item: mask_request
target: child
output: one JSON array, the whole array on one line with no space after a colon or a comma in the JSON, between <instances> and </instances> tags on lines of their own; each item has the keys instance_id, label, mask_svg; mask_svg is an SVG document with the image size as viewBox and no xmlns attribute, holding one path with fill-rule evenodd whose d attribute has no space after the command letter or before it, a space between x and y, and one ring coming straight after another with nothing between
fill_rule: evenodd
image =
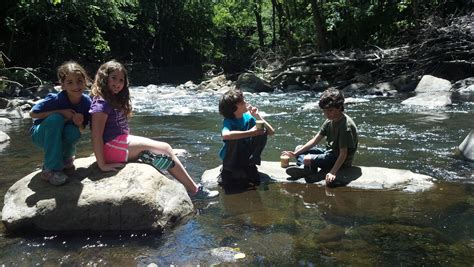
<instances>
[{"instance_id":1,"label":"child","mask_svg":"<svg viewBox=\"0 0 474 267\"><path fill-rule=\"evenodd\" d=\"M84 129L89 122L90 116L88 112L91 104L91 99L83 93L86 88L86 84L89 79L84 68L75 62L69 61L61 65L58 69L57 74L63 91L56 94L50 93L41 101L32 107L30 115L33 120L33 125L30 131L34 144L44 149L44 162L42 174L42 178L53 185L61 185L67 182L68 176L62 171L74 170L74 164L75 146L81 135L80 130Z\"/></svg>"},{"instance_id":2,"label":"child","mask_svg":"<svg viewBox=\"0 0 474 267\"><path fill-rule=\"evenodd\" d=\"M129 161L138 160L150 164L158 169L165 169L184 185L190 195L194 198L212 198L218 195L218 191L210 191L202 186L196 184L189 175L182 164L173 152L172 148L169 144L138 136L130 135L128 121L132 110L127 72L123 65L113 60L102 65L97 72L91 93L93 97L90 113L92 114L92 136L93 148L99 168L103 171L114 171L123 166L125 162Z\"/></svg>"},{"instance_id":3,"label":"child","mask_svg":"<svg viewBox=\"0 0 474 267\"><path fill-rule=\"evenodd\" d=\"M286 172L294 179L301 178L315 172L320 168L324 171L329 171L326 175L325 179L328 186L335 181L338 170L342 167L351 166L358 144L358 137L357 128L354 122L348 115L344 113L344 96L338 89L329 89L324 91L320 98L319 105L327 119L322 125L319 132L303 146L299 146L293 151L283 151L281 155L286 155L292 157L296 157L298 166L304 165L303 168L294 166L287 169ZM327 143L326 149L312 148L316 145L324 138L322 137L326 137Z\"/></svg>"},{"instance_id":4,"label":"child","mask_svg":"<svg viewBox=\"0 0 474 267\"><path fill-rule=\"evenodd\" d=\"M224 144L219 154L223 162L220 178L220 183L224 188L239 187L246 187L252 184L259 185L260 179L256 165L260 165L261 161L260 157L266 143L267 135L274 135L274 128L260 116L258 108L250 105L244 100L243 93L239 90L232 89L225 93L222 97L219 103L219 112L224 118L222 131L221 131ZM264 125L260 130L256 126L256 119L262 121Z\"/></svg>"}]
</instances>

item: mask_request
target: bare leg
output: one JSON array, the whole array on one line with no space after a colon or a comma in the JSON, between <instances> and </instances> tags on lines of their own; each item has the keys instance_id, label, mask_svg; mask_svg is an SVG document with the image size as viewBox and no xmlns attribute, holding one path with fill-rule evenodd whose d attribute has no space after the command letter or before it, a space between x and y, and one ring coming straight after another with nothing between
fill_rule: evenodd
<instances>
[{"instance_id":1,"label":"bare leg","mask_svg":"<svg viewBox=\"0 0 474 267\"><path fill-rule=\"evenodd\" d=\"M180 182L184 185L187 190L191 195L196 193L198 190L198 186L190 176L178 158L173 152L173 150L168 143L158 141L144 137L130 135L129 152L129 156L128 160L133 161L137 160L140 152L147 150L157 154L164 154L170 156L175 163L174 167L167 171Z\"/></svg>"}]
</instances>

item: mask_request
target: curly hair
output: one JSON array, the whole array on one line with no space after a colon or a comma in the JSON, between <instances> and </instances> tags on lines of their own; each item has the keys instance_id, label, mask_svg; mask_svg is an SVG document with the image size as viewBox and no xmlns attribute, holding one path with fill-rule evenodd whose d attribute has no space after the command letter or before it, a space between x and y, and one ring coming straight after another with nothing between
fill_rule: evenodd
<instances>
[{"instance_id":1,"label":"curly hair","mask_svg":"<svg viewBox=\"0 0 474 267\"><path fill-rule=\"evenodd\" d=\"M228 91L227 91L222 97L219 103L219 113L226 118L231 118L229 119L235 118L234 113L237 109L237 104L243 101L244 101L244 97L242 91L237 89L232 89Z\"/></svg>"},{"instance_id":2,"label":"curly hair","mask_svg":"<svg viewBox=\"0 0 474 267\"><path fill-rule=\"evenodd\" d=\"M110 104L114 108L122 110L126 117L130 117L132 112L131 99L130 100L129 84L128 75L126 70L124 66L120 63L114 60L111 60L101 65L95 77L95 79L91 89L91 96L100 96ZM117 94L112 94L108 87L108 79L110 74L115 71L119 71L123 72L124 76L124 86L122 90Z\"/></svg>"},{"instance_id":3,"label":"curly hair","mask_svg":"<svg viewBox=\"0 0 474 267\"><path fill-rule=\"evenodd\" d=\"M90 79L87 73L83 67L76 62L74 61L67 61L62 64L62 65L58 67L57 71L57 75L58 79L62 84L66 78L66 76L72 73L74 73L82 75L87 85L90 85Z\"/></svg>"},{"instance_id":4,"label":"curly hair","mask_svg":"<svg viewBox=\"0 0 474 267\"><path fill-rule=\"evenodd\" d=\"M321 96L319 102L319 107L322 109L330 108L332 107L337 108L341 108L341 111L344 111L344 98L343 94L340 90L332 88L324 91Z\"/></svg>"}]
</instances>

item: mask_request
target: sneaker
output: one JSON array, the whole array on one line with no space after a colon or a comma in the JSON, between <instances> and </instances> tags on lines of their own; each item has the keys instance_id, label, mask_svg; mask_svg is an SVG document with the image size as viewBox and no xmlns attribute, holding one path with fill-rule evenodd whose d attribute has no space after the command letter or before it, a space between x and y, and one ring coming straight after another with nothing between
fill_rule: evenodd
<instances>
[{"instance_id":1,"label":"sneaker","mask_svg":"<svg viewBox=\"0 0 474 267\"><path fill-rule=\"evenodd\" d=\"M42 173L42 179L48 182L53 185L57 186L62 185L66 183L69 177L61 171L55 171L47 170L43 170Z\"/></svg>"},{"instance_id":2,"label":"sneaker","mask_svg":"<svg viewBox=\"0 0 474 267\"><path fill-rule=\"evenodd\" d=\"M287 179L290 180L297 180L301 178L305 177L313 173L310 168L305 168L302 166L291 166L286 169L286 173L292 177Z\"/></svg>"},{"instance_id":3,"label":"sneaker","mask_svg":"<svg viewBox=\"0 0 474 267\"><path fill-rule=\"evenodd\" d=\"M210 190L201 185L199 185L197 193L192 196L191 197L191 198L196 200L199 199L210 199L218 196L219 194L219 192L215 190Z\"/></svg>"},{"instance_id":4,"label":"sneaker","mask_svg":"<svg viewBox=\"0 0 474 267\"><path fill-rule=\"evenodd\" d=\"M157 169L158 170L166 170L174 167L175 163L172 159L172 158L167 155L161 154L156 154L150 151L147 150L143 151L139 154L138 162L142 162L151 165Z\"/></svg>"}]
</instances>

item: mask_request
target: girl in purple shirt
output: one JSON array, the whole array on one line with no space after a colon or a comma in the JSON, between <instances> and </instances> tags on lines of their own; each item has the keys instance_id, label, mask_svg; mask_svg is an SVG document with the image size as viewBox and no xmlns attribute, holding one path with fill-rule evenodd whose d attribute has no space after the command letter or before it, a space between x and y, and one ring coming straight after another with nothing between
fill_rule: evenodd
<instances>
[{"instance_id":1,"label":"girl in purple shirt","mask_svg":"<svg viewBox=\"0 0 474 267\"><path fill-rule=\"evenodd\" d=\"M184 185L190 195L194 198L212 198L218 195L218 191L211 191L195 183L173 151L172 147L167 143L129 134L128 118L130 118L132 109L130 97L128 77L127 72L123 65L116 61L112 60L102 65L97 72L91 92L93 99L90 111L92 115L92 138L93 148L99 168L103 171L116 171L124 165L128 161L138 160L150 164L158 169L165 169L179 181Z\"/></svg>"}]
</instances>

